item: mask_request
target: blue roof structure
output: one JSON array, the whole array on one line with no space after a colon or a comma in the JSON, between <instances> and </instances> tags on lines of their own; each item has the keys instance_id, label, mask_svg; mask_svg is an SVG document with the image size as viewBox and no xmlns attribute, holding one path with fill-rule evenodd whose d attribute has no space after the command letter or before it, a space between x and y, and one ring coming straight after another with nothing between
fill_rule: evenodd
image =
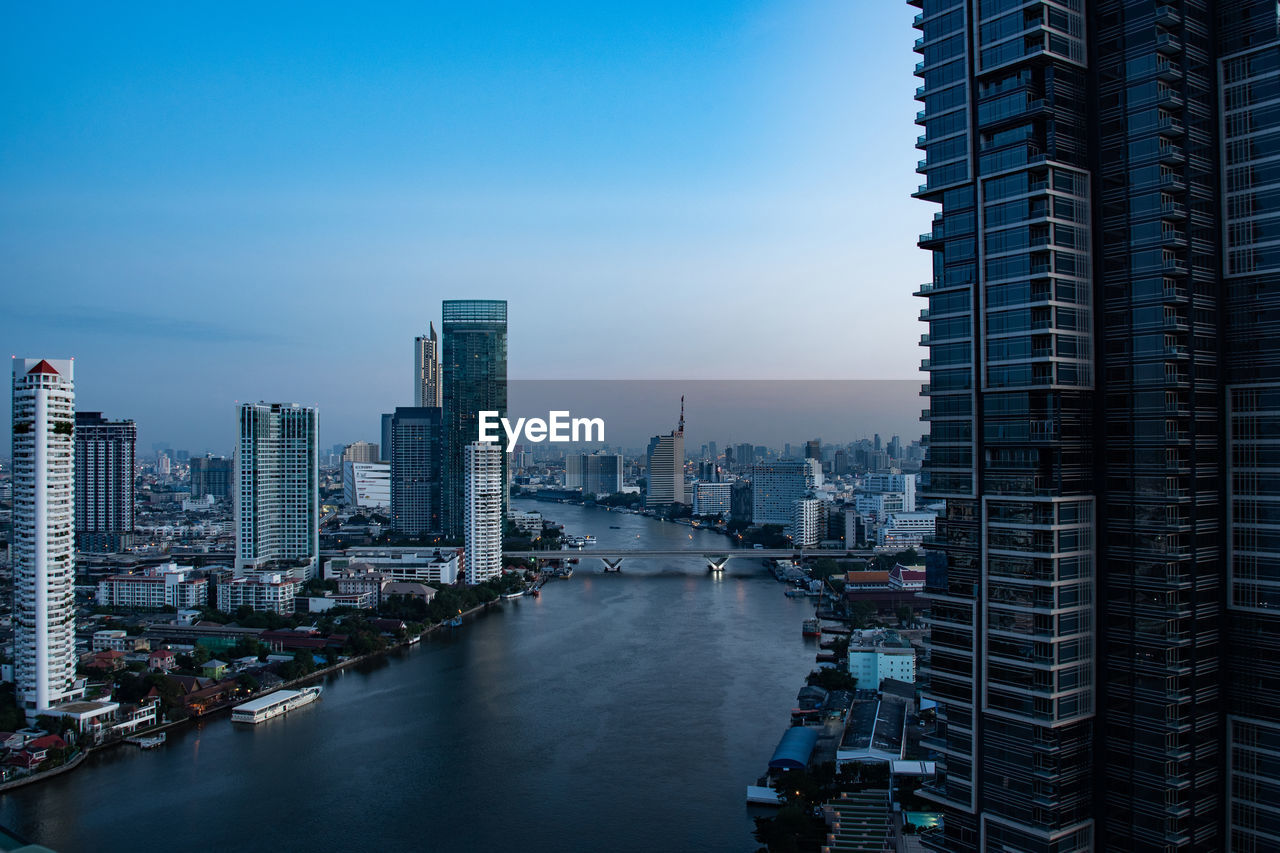
<instances>
[{"instance_id":1,"label":"blue roof structure","mask_svg":"<svg viewBox=\"0 0 1280 853\"><path fill-rule=\"evenodd\" d=\"M819 734L816 728L797 726L787 730L782 737L768 765L770 769L786 770L805 769L818 740Z\"/></svg>"}]
</instances>

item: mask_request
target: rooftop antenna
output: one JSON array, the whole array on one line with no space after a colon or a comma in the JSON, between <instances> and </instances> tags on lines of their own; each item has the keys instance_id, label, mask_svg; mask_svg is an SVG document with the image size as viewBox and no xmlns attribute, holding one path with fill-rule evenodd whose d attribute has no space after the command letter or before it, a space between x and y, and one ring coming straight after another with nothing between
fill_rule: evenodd
<instances>
[{"instance_id":1,"label":"rooftop antenna","mask_svg":"<svg viewBox=\"0 0 1280 853\"><path fill-rule=\"evenodd\" d=\"M681 402L680 415L677 433L683 437L684 429L684 406L685 396L681 395Z\"/></svg>"}]
</instances>

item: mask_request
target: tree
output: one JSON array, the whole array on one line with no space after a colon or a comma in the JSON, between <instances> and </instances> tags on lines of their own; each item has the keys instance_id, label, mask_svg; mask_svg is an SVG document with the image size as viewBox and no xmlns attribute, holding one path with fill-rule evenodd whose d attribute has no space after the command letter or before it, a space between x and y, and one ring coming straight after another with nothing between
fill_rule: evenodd
<instances>
[{"instance_id":1,"label":"tree","mask_svg":"<svg viewBox=\"0 0 1280 853\"><path fill-rule=\"evenodd\" d=\"M836 690L842 690L851 691L856 689L857 679L846 671L832 667L825 667L812 672L807 676L806 683L813 686L817 686L829 691Z\"/></svg>"},{"instance_id":2,"label":"tree","mask_svg":"<svg viewBox=\"0 0 1280 853\"><path fill-rule=\"evenodd\" d=\"M895 612L898 620L901 625L908 625L913 621L914 613L913 609L908 605L903 604L897 607Z\"/></svg>"},{"instance_id":3,"label":"tree","mask_svg":"<svg viewBox=\"0 0 1280 853\"><path fill-rule=\"evenodd\" d=\"M246 673L240 676L237 680L237 685L243 690L250 693L256 692L260 687L260 683L257 678L250 674Z\"/></svg>"},{"instance_id":4,"label":"tree","mask_svg":"<svg viewBox=\"0 0 1280 853\"><path fill-rule=\"evenodd\" d=\"M876 615L878 611L875 605L867 601L857 601L852 604L851 609L851 627L860 629L867 627L868 622Z\"/></svg>"}]
</instances>

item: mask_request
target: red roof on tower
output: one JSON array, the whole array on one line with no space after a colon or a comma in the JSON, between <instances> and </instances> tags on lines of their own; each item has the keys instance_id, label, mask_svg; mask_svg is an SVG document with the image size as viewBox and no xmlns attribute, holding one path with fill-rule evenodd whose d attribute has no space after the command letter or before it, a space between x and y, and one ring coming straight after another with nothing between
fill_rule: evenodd
<instances>
[{"instance_id":1,"label":"red roof on tower","mask_svg":"<svg viewBox=\"0 0 1280 853\"><path fill-rule=\"evenodd\" d=\"M56 369L46 360L42 360L26 373L27 375L38 374L45 374L60 375Z\"/></svg>"}]
</instances>

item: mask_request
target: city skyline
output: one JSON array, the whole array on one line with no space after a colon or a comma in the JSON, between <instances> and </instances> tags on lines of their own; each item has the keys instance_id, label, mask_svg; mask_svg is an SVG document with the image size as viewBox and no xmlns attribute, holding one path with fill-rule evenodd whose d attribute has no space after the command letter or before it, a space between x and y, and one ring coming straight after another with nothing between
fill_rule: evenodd
<instances>
[{"instance_id":1,"label":"city skyline","mask_svg":"<svg viewBox=\"0 0 1280 853\"><path fill-rule=\"evenodd\" d=\"M909 7L715 3L691 9L596 9L571 3L552 25L526 9L502 21L477 11L409 11L399 31L425 34L393 41L389 63L378 40L390 34L331 11L304 22L263 14L258 44L245 44L228 18L200 19L201 39L167 38L190 22L122 13L98 20L25 13L4 36L4 91L11 105L0 173L0 275L16 285L0 325L11 351L78 357L84 406L136 420L142 449L157 441L219 451L237 402L296 400L324 411L324 431L336 440L376 439L376 413L411 404L402 356L448 298L496 298L511 303L511 378L911 378L919 358L912 288L928 278L928 263L911 247L920 219L913 203L912 53L883 34L910 27ZM332 102L332 117L292 95L309 85ZM269 62L273 50L295 57L316 80ZM681 345L639 360L636 355L654 335ZM265 80L237 91L220 63ZM558 335L568 305L589 322ZM814 360L808 343L824 338L837 358ZM248 149L230 109L258 128ZM510 99L521 102L516 139L508 134ZM201 389L174 407L164 399L185 386ZM755 359L761 334L770 341L771 359ZM51 289L60 294L56 310L36 295ZM796 319L774 328L775 306ZM118 47L100 56L104 31ZM154 61L170 76L157 86ZM390 110L387 91L407 100Z\"/></svg>"}]
</instances>

